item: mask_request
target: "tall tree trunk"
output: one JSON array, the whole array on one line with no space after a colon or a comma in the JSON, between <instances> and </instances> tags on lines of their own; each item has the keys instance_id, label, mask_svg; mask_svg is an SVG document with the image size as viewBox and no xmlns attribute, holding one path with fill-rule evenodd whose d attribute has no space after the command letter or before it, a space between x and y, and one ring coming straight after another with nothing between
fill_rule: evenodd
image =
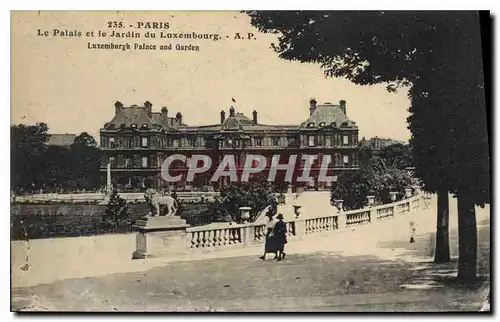
<instances>
[{"instance_id":1,"label":"tall tree trunk","mask_svg":"<svg viewBox=\"0 0 500 322\"><path fill-rule=\"evenodd\" d=\"M437 200L437 223L436 238L435 255L434 262L438 264L442 263L446 263L450 261L449 231L449 197L447 189L442 189L438 191Z\"/></svg>"},{"instance_id":2,"label":"tall tree trunk","mask_svg":"<svg viewBox=\"0 0 500 322\"><path fill-rule=\"evenodd\" d=\"M462 193L458 195L458 222L459 244L458 278L461 282L468 283L476 281L477 263L477 232L475 212L475 204L467 193Z\"/></svg>"}]
</instances>

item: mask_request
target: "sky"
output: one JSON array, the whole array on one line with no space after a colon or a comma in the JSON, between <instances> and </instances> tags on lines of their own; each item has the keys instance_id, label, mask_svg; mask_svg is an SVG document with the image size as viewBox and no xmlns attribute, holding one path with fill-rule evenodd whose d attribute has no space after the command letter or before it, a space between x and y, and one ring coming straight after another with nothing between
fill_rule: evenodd
<instances>
[{"instance_id":1,"label":"sky","mask_svg":"<svg viewBox=\"0 0 500 322\"><path fill-rule=\"evenodd\" d=\"M233 97L236 101L235 110L251 117L253 109L258 111L259 124L300 124L308 118L309 100L313 97L320 103L347 100L347 116L358 124L360 137L386 137L406 141L411 137L406 122L409 104L406 90L388 94L384 84L373 86L359 86L341 78L325 78L319 65L281 60L269 45L276 40L276 35L260 33L250 25L250 20L245 14L230 11L218 12L57 12L30 12L16 12L12 14L11 43L11 124L44 122L48 123L50 133L80 133L86 131L98 140L100 128L114 116L114 101L120 100L126 107L133 104L141 105L146 101L153 102L153 111L159 111L165 105L172 117L178 112L183 113L183 122L189 125L215 124L220 121L220 111L224 109L227 114ZM143 33L148 30L128 28L140 22L168 22L170 27L161 31L174 33L181 32L218 33L223 36L221 40L132 39L86 37L85 32L110 31L107 25L109 21L122 21L126 27L123 31L133 30ZM131 51L87 49L87 43L146 43L159 45L166 44L198 44L200 51ZM82 31L83 37L52 37L53 28L70 31ZM255 33L255 39L233 39L237 32L244 37L248 32ZM38 36L38 29L49 31L50 37Z\"/></svg>"}]
</instances>

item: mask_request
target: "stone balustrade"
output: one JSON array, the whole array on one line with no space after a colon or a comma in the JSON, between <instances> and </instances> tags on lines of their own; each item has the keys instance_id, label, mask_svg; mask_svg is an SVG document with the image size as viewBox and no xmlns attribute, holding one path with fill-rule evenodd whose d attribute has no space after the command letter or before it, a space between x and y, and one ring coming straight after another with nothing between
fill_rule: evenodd
<instances>
[{"instance_id":1,"label":"stone balustrade","mask_svg":"<svg viewBox=\"0 0 500 322\"><path fill-rule=\"evenodd\" d=\"M288 239L294 239L306 235L340 230L369 224L384 219L388 219L399 215L403 215L412 211L418 211L423 194L419 194L410 198L388 204L363 208L358 210L340 211L333 207L330 214L314 217L302 218L302 217L286 221L287 235ZM218 224L212 224L204 226L184 228L180 233L186 235L186 251L201 249L207 250L237 246L244 246L263 243L265 241L266 229L266 225L259 223L251 223L239 224L222 223Z\"/></svg>"}]
</instances>

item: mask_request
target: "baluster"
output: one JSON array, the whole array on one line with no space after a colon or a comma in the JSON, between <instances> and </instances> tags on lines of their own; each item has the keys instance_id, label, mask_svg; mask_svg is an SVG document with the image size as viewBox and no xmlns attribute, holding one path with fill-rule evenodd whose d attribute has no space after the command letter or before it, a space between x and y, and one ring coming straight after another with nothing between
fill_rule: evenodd
<instances>
[{"instance_id":1,"label":"baluster","mask_svg":"<svg viewBox=\"0 0 500 322\"><path fill-rule=\"evenodd\" d=\"M327 217L326 220L326 224L325 222L326 227L326 231L329 231L331 228L331 221L332 217Z\"/></svg>"},{"instance_id":2,"label":"baluster","mask_svg":"<svg viewBox=\"0 0 500 322\"><path fill-rule=\"evenodd\" d=\"M224 229L223 232L224 236L223 234L223 245L228 245L229 243L229 229Z\"/></svg>"},{"instance_id":3,"label":"baluster","mask_svg":"<svg viewBox=\"0 0 500 322\"><path fill-rule=\"evenodd\" d=\"M203 231L203 236L202 238L203 242L203 246L204 248L208 247L209 240L208 239L208 231Z\"/></svg>"},{"instance_id":4,"label":"baluster","mask_svg":"<svg viewBox=\"0 0 500 322\"><path fill-rule=\"evenodd\" d=\"M202 246L202 238L201 233L203 232L197 231L196 234L196 247L198 248Z\"/></svg>"},{"instance_id":5,"label":"baluster","mask_svg":"<svg viewBox=\"0 0 500 322\"><path fill-rule=\"evenodd\" d=\"M239 239L239 228L235 228L237 229L233 229L233 244L234 244L238 243Z\"/></svg>"},{"instance_id":6,"label":"baluster","mask_svg":"<svg viewBox=\"0 0 500 322\"><path fill-rule=\"evenodd\" d=\"M215 237L215 232L216 231L212 230L209 233L209 238L208 247L212 247L215 246L215 240L214 235Z\"/></svg>"},{"instance_id":7,"label":"baluster","mask_svg":"<svg viewBox=\"0 0 500 322\"><path fill-rule=\"evenodd\" d=\"M213 246L215 247L220 245L219 240L220 230L216 230L214 231L214 235Z\"/></svg>"},{"instance_id":8,"label":"baluster","mask_svg":"<svg viewBox=\"0 0 500 322\"><path fill-rule=\"evenodd\" d=\"M228 245L234 244L233 243L233 231L232 229L228 229L227 239L228 241Z\"/></svg>"}]
</instances>

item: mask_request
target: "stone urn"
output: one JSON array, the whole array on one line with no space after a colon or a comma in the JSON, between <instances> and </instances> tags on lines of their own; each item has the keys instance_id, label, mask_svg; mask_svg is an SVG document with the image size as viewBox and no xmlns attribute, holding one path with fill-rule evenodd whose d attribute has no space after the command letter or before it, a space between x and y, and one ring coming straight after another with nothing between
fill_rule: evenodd
<instances>
[{"instance_id":1,"label":"stone urn","mask_svg":"<svg viewBox=\"0 0 500 322\"><path fill-rule=\"evenodd\" d=\"M393 202L397 201L396 200L397 194L399 193L395 192L389 192L390 200Z\"/></svg>"},{"instance_id":2,"label":"stone urn","mask_svg":"<svg viewBox=\"0 0 500 322\"><path fill-rule=\"evenodd\" d=\"M368 206L371 207L374 205L375 200L375 196L371 195L369 196L367 196Z\"/></svg>"},{"instance_id":3,"label":"stone urn","mask_svg":"<svg viewBox=\"0 0 500 322\"><path fill-rule=\"evenodd\" d=\"M294 209L294 213L296 217L296 220L300 215L300 208L303 206L299 205L293 205Z\"/></svg>"},{"instance_id":4,"label":"stone urn","mask_svg":"<svg viewBox=\"0 0 500 322\"><path fill-rule=\"evenodd\" d=\"M410 188L406 188L405 191L405 196L406 198L410 198L412 195L412 189Z\"/></svg>"},{"instance_id":5,"label":"stone urn","mask_svg":"<svg viewBox=\"0 0 500 322\"><path fill-rule=\"evenodd\" d=\"M413 186L414 192L415 195L419 195L421 192L421 187L419 185L415 185Z\"/></svg>"},{"instance_id":6,"label":"stone urn","mask_svg":"<svg viewBox=\"0 0 500 322\"><path fill-rule=\"evenodd\" d=\"M336 207L338 210L338 212L341 212L343 209L343 200L341 199L336 199L338 200L334 200L334 203Z\"/></svg>"},{"instance_id":7,"label":"stone urn","mask_svg":"<svg viewBox=\"0 0 500 322\"><path fill-rule=\"evenodd\" d=\"M239 208L241 215L241 217L244 223L246 223L250 218L250 212L252 208L250 207L241 207Z\"/></svg>"}]
</instances>

